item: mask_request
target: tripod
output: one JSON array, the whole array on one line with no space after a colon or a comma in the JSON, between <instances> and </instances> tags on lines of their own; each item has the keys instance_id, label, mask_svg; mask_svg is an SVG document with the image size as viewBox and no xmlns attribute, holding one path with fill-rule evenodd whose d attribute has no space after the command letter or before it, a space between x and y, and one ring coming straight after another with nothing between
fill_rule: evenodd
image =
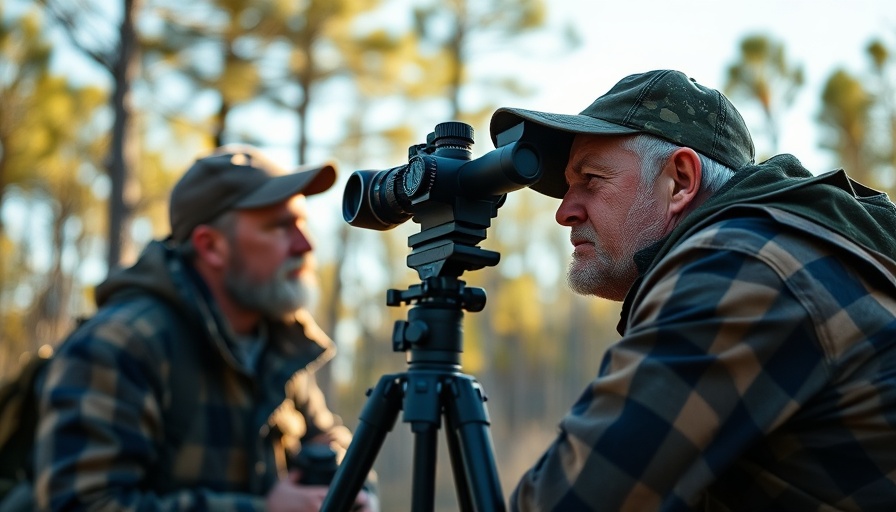
<instances>
[{"instance_id":1,"label":"tripod","mask_svg":"<svg viewBox=\"0 0 896 512\"><path fill-rule=\"evenodd\" d=\"M393 335L393 350L408 352L409 369L404 373L384 375L368 394L368 399L361 413L359 426L332 483L321 510L325 512L349 510L362 486L387 435L394 425L400 410L404 410L403 422L411 424L414 441L412 511L431 511L434 506L437 435L443 415L445 419L447 443L460 511L504 511L505 506L494 459L483 390L475 379L460 372L460 355L462 348L461 310L480 311L485 305L485 290L467 287L455 277L431 277L405 291L390 290L386 299L389 305L415 302L408 315L408 321L397 321Z\"/></svg>"},{"instance_id":2,"label":"tripod","mask_svg":"<svg viewBox=\"0 0 896 512\"><path fill-rule=\"evenodd\" d=\"M384 376L369 393L355 435L335 475L321 509L325 512L346 512L353 503L389 430L394 426L399 411L404 410L403 421L410 424L414 439L412 511L427 512L434 508L434 494L437 433L444 415L449 456L461 511L501 512L506 509L493 455L484 391L475 379L460 372L463 310L480 311L485 307L485 290L466 287L459 277L464 271L497 265L500 254L477 247L508 193L540 180L546 159L558 166L557 158L537 143L544 138L536 125L517 125L496 136L499 148L472 160L473 128L461 122L447 122L437 125L424 144L410 146L408 164L382 171L355 171L348 180L343 199L343 216L352 226L381 230L390 229L412 217L421 227L421 232L409 237L408 267L415 268L422 282L405 290L388 290L387 305L412 304L407 321L397 321L393 333L393 350L407 353L408 371Z\"/></svg>"}]
</instances>

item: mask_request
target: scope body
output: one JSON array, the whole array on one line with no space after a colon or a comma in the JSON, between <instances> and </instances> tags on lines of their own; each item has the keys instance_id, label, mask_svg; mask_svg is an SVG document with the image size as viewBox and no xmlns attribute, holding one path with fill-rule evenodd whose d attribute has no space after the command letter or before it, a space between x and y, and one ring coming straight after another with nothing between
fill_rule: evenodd
<instances>
[{"instance_id":1,"label":"scope body","mask_svg":"<svg viewBox=\"0 0 896 512\"><path fill-rule=\"evenodd\" d=\"M430 207L434 202L450 206L458 197L475 200L499 197L534 183L541 177L542 169L537 148L531 142L515 141L495 149L476 159L472 159L472 127L459 122L448 122L437 125L435 131L429 135L427 144L411 146L408 163L382 171L362 170L354 172L348 179L343 199L343 217L352 226L378 230L391 229L418 215L427 225L425 213L440 209Z\"/></svg>"}]
</instances>

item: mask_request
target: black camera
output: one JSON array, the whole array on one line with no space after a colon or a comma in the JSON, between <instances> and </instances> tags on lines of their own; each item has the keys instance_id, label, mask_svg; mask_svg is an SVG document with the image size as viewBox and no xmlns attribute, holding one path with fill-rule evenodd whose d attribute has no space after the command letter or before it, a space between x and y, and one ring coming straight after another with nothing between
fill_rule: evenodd
<instances>
[{"instance_id":1,"label":"black camera","mask_svg":"<svg viewBox=\"0 0 896 512\"><path fill-rule=\"evenodd\" d=\"M318 485L329 486L338 468L337 456L334 450L325 444L312 443L304 446L295 458L295 465L301 472L299 483L305 485Z\"/></svg>"},{"instance_id":2,"label":"black camera","mask_svg":"<svg viewBox=\"0 0 896 512\"><path fill-rule=\"evenodd\" d=\"M343 217L352 226L378 230L389 230L417 215L425 215L435 203L451 204L456 198L481 199L497 197L532 184L540 179L543 168L535 145L526 141L514 141L472 160L473 128L467 124L452 121L438 124L428 136L427 143L409 147L409 163L383 171L358 170L349 177L343 199Z\"/></svg>"}]
</instances>

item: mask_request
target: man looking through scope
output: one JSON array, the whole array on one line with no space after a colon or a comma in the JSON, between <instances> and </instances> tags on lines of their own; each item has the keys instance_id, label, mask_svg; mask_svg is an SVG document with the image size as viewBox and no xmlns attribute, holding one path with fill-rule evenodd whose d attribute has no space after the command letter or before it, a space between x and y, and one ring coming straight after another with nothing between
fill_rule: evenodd
<instances>
[{"instance_id":1,"label":"man looking through scope","mask_svg":"<svg viewBox=\"0 0 896 512\"><path fill-rule=\"evenodd\" d=\"M685 510L890 511L896 509L896 209L887 197L850 179L842 169L815 176L790 155L779 155L755 165L752 138L738 111L719 91L703 86L679 71L657 70L625 77L576 116L502 107L492 116L491 131L496 143L512 127L543 130L542 140L568 152L565 165L547 167L535 190L560 200L556 222L569 228L573 254L568 280L573 291L623 302L619 341L607 350L598 373L560 423L558 437L522 479L511 496L510 509L526 511L631 510Z\"/></svg>"}]
</instances>

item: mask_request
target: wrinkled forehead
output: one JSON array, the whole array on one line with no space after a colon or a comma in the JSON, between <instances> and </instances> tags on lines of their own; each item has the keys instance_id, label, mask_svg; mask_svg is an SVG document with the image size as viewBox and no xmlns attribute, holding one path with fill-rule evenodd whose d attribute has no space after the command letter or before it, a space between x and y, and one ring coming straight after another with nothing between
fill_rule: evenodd
<instances>
[{"instance_id":1,"label":"wrinkled forehead","mask_svg":"<svg viewBox=\"0 0 896 512\"><path fill-rule=\"evenodd\" d=\"M609 136L584 134L577 134L572 141L566 166L566 171L580 172L585 167L603 167L615 165L624 160L629 162L633 160L640 161L640 157L632 147L630 142L638 135Z\"/></svg>"}]
</instances>

